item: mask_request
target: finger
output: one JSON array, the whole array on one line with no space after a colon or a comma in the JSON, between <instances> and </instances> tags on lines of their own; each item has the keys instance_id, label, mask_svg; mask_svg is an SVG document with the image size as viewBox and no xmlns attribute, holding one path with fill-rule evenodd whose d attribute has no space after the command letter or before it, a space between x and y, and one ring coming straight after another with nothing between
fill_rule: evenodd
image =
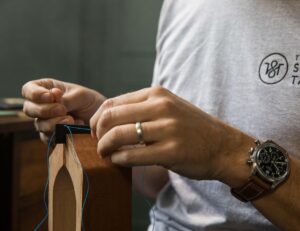
<instances>
[{"instance_id":1,"label":"finger","mask_svg":"<svg viewBox=\"0 0 300 231\"><path fill-rule=\"evenodd\" d=\"M54 140L54 134L53 132L49 133L45 133L41 132L39 133L41 141L46 144L49 145L50 145L49 141L50 143L51 141L51 145L53 144Z\"/></svg>"},{"instance_id":2,"label":"finger","mask_svg":"<svg viewBox=\"0 0 300 231\"><path fill-rule=\"evenodd\" d=\"M121 95L113 98L107 99L103 104L104 109L106 107L111 108L109 107L115 106L127 104L137 103L142 102L148 99L150 88L145 88L140 90L124 94Z\"/></svg>"},{"instance_id":3,"label":"finger","mask_svg":"<svg viewBox=\"0 0 300 231\"><path fill-rule=\"evenodd\" d=\"M148 99L149 99L150 96L155 96L159 97L163 95L166 95L168 91L164 88L159 86L155 87L146 88L136 91L124 94L107 100L107 103L109 107L127 104L130 104L142 102ZM104 103L104 107L106 106Z\"/></svg>"},{"instance_id":4,"label":"finger","mask_svg":"<svg viewBox=\"0 0 300 231\"><path fill-rule=\"evenodd\" d=\"M152 96L157 96L153 98L156 98L167 94L167 90L161 87L153 87L151 88L147 88L137 91L129 93L113 98L107 99L101 106L98 110L92 117L90 120L91 133L92 137L96 136L96 130L99 119L105 111L109 110L112 108L123 105L128 105L140 103L144 102Z\"/></svg>"},{"instance_id":5,"label":"finger","mask_svg":"<svg viewBox=\"0 0 300 231\"><path fill-rule=\"evenodd\" d=\"M91 127L95 127L97 123L98 119L103 112L104 111L114 107L122 105L129 104L137 103L145 101L148 97L148 94L149 88L145 88L138 91L133 92L124 94L116 97L105 100L98 110L97 111L93 116L90 121L90 125ZM93 129L92 131L92 135L95 135Z\"/></svg>"},{"instance_id":6,"label":"finger","mask_svg":"<svg viewBox=\"0 0 300 231\"><path fill-rule=\"evenodd\" d=\"M47 118L62 116L67 114L67 110L63 105L58 103L42 104L37 104L30 101L25 101L23 108L24 113L31 117L36 118L34 117L46 119Z\"/></svg>"},{"instance_id":7,"label":"finger","mask_svg":"<svg viewBox=\"0 0 300 231\"><path fill-rule=\"evenodd\" d=\"M50 91L54 98L54 102L60 102L62 101L62 97L64 93L61 89L57 88L53 88L51 89L50 90Z\"/></svg>"},{"instance_id":8,"label":"finger","mask_svg":"<svg viewBox=\"0 0 300 231\"><path fill-rule=\"evenodd\" d=\"M61 116L57 117L49 119L36 119L34 124L37 131L49 134L50 133L54 131L55 129L56 124L74 124L74 120L72 116Z\"/></svg>"},{"instance_id":9,"label":"finger","mask_svg":"<svg viewBox=\"0 0 300 231\"><path fill-rule=\"evenodd\" d=\"M134 123L140 121L144 122L156 119L158 115L154 109L153 111L153 102L145 102L139 103L119 106L109 109L105 110L100 116L97 122L97 126L92 126L92 130L96 132L97 138L100 139L108 131L112 128L118 125Z\"/></svg>"},{"instance_id":10,"label":"finger","mask_svg":"<svg viewBox=\"0 0 300 231\"><path fill-rule=\"evenodd\" d=\"M29 100L38 103L52 103L60 99L63 93L63 89L62 89L55 87L54 81L50 79L40 79L42 80L38 80L27 82L22 88L22 96Z\"/></svg>"},{"instance_id":11,"label":"finger","mask_svg":"<svg viewBox=\"0 0 300 231\"><path fill-rule=\"evenodd\" d=\"M135 124L127 124L125 125L117 126L112 129L108 132L99 140L97 149L98 153L104 157L118 150L124 146L138 144L139 142L136 129ZM164 135L161 131L160 123L154 122L146 122L142 124L143 140L145 143L152 143L158 141L162 139Z\"/></svg>"},{"instance_id":12,"label":"finger","mask_svg":"<svg viewBox=\"0 0 300 231\"><path fill-rule=\"evenodd\" d=\"M122 150L113 153L111 157L112 163L128 167L136 166L157 165L162 165L162 166L166 165L168 156L167 157L166 149L165 145L162 143L155 143L155 144L147 146L130 149Z\"/></svg>"},{"instance_id":13,"label":"finger","mask_svg":"<svg viewBox=\"0 0 300 231\"><path fill-rule=\"evenodd\" d=\"M40 136L41 141L46 144L48 144L49 140L50 140L50 136L45 134L45 133L40 132L39 134Z\"/></svg>"}]
</instances>

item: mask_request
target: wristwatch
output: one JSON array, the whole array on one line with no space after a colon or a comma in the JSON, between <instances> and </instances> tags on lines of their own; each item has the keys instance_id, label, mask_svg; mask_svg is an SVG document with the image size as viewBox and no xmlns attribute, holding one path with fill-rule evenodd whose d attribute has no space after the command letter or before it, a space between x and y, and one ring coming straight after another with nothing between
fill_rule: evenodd
<instances>
[{"instance_id":1,"label":"wristwatch","mask_svg":"<svg viewBox=\"0 0 300 231\"><path fill-rule=\"evenodd\" d=\"M250 157L247 161L247 164L251 166L251 175L248 180L247 183L240 187L231 189L231 193L240 200L244 202L252 201L259 198L275 189L288 178L290 171L290 163L287 151L271 140L261 143L259 140L255 141L256 146L249 151Z\"/></svg>"}]
</instances>

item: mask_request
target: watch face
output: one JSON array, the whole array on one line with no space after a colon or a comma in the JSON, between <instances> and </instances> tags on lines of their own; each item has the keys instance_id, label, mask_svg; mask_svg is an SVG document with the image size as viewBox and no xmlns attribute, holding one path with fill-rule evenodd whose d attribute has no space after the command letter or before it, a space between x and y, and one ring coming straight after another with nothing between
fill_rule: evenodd
<instances>
[{"instance_id":1,"label":"watch face","mask_svg":"<svg viewBox=\"0 0 300 231\"><path fill-rule=\"evenodd\" d=\"M258 170L267 178L274 181L275 180L279 180L283 178L287 174L288 170L288 159L287 157L282 150L273 145L270 144L263 147L258 151L257 158L257 162Z\"/></svg>"}]
</instances>

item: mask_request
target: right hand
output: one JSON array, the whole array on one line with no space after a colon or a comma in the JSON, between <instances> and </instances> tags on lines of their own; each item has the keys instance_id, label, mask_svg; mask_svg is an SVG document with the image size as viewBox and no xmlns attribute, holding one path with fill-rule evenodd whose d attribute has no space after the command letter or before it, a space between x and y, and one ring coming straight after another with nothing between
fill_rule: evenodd
<instances>
[{"instance_id":1,"label":"right hand","mask_svg":"<svg viewBox=\"0 0 300 231\"><path fill-rule=\"evenodd\" d=\"M106 98L96 91L86 88L82 86L53 79L46 78L48 79L41 79L28 82L22 86L22 95L26 100L23 109L24 113L30 117L35 118L35 126L41 137L42 141L47 142L57 123L74 124L88 124L91 117L100 106L105 99Z\"/></svg>"}]
</instances>

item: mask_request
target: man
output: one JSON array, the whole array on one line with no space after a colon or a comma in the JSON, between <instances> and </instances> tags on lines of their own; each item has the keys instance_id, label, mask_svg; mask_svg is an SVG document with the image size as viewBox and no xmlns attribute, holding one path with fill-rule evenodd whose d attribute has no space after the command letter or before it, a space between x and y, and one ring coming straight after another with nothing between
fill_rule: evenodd
<instances>
[{"instance_id":1,"label":"man","mask_svg":"<svg viewBox=\"0 0 300 231\"><path fill-rule=\"evenodd\" d=\"M220 0L165 0L161 14L157 43L157 55L153 86L160 85L165 88L153 87L106 100L102 95L92 90L76 85L49 79L33 81L24 85L23 94L27 99L23 110L30 116L36 118L36 127L41 133L41 139L46 140L56 123L90 123L93 137L98 139L98 153L104 157L110 157L114 163L126 166L147 166L147 177L144 188L136 182L136 186L148 196L157 197L155 213L155 230L278 230L300 230L300 162L298 158L300 154L300 110L298 102L300 85L299 77L300 45L300 2L296 0L256 0L242 1ZM135 167L134 177L139 176L141 168ZM146 144L129 148L123 147L138 143ZM258 138L262 143L253 143ZM251 168L257 171L251 175Z\"/></svg>"}]
</instances>

